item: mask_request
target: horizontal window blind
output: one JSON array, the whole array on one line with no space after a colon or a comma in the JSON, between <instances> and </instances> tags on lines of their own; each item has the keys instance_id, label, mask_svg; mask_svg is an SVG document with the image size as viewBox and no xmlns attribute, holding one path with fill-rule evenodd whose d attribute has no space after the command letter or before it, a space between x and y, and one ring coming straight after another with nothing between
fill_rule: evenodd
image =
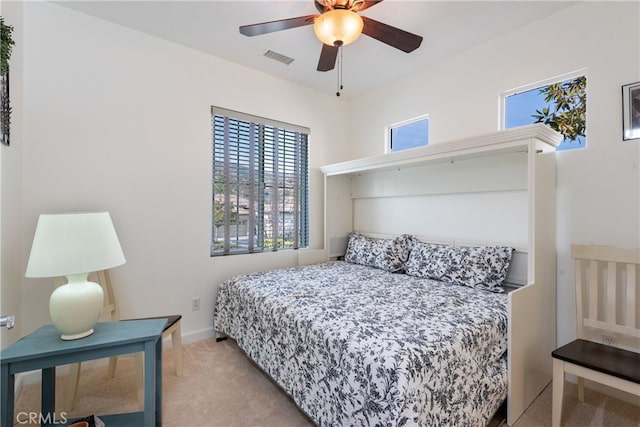
<instances>
[{"instance_id":1,"label":"horizontal window blind","mask_svg":"<svg viewBox=\"0 0 640 427\"><path fill-rule=\"evenodd\" d=\"M308 246L308 129L297 126L223 109L212 106L213 147L213 200L211 256L292 249Z\"/></svg>"}]
</instances>

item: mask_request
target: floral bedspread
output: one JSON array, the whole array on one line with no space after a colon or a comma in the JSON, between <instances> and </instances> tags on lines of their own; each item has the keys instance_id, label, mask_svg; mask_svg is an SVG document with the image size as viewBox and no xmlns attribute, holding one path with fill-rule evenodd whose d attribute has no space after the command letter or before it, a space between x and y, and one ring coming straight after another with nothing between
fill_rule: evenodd
<instances>
[{"instance_id":1,"label":"floral bedspread","mask_svg":"<svg viewBox=\"0 0 640 427\"><path fill-rule=\"evenodd\" d=\"M283 388L312 420L320 426L392 426L411 425L434 426L481 426L487 424L506 396L507 295L389 272L370 267L338 261L234 277L221 285L214 310L214 329L235 339L240 348Z\"/></svg>"}]
</instances>

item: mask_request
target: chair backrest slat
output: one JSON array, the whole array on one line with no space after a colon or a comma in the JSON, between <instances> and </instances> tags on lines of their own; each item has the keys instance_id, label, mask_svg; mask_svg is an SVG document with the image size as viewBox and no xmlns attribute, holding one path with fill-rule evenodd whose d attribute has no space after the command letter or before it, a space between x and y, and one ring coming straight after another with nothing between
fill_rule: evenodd
<instances>
[{"instance_id":1,"label":"chair backrest slat","mask_svg":"<svg viewBox=\"0 0 640 427\"><path fill-rule=\"evenodd\" d=\"M575 260L576 304L578 338L607 343L634 351L640 352L640 321L638 314L640 307L640 248L623 248L589 245L572 245L572 255Z\"/></svg>"},{"instance_id":2,"label":"chair backrest slat","mask_svg":"<svg viewBox=\"0 0 640 427\"><path fill-rule=\"evenodd\" d=\"M617 273L616 275L617 266L615 262L611 261L607 263L606 299L607 297L606 322L611 323L616 323L616 297L617 281L616 283Z\"/></svg>"},{"instance_id":3,"label":"chair backrest slat","mask_svg":"<svg viewBox=\"0 0 640 427\"><path fill-rule=\"evenodd\" d=\"M591 260L589 263L589 273L588 278L589 282L589 303L588 318L592 320L598 320L598 304L599 300L598 295L598 260Z\"/></svg>"},{"instance_id":4,"label":"chair backrest slat","mask_svg":"<svg viewBox=\"0 0 640 427\"><path fill-rule=\"evenodd\" d=\"M582 319L584 319L583 308L583 280L583 276L582 261L576 258L574 262L575 266L575 273L576 293L576 297L577 325L577 338L584 338L583 323Z\"/></svg>"},{"instance_id":5,"label":"chair backrest slat","mask_svg":"<svg viewBox=\"0 0 640 427\"><path fill-rule=\"evenodd\" d=\"M96 272L97 282L102 286L104 293L104 300L103 315L109 316L109 320L115 321L120 319L119 306L117 298L114 291L109 270L103 270Z\"/></svg>"},{"instance_id":6,"label":"chair backrest slat","mask_svg":"<svg viewBox=\"0 0 640 427\"><path fill-rule=\"evenodd\" d=\"M633 327L637 318L637 303L638 299L636 283L637 283L636 265L632 264L626 264L626 290L625 294L626 298L625 326Z\"/></svg>"}]
</instances>

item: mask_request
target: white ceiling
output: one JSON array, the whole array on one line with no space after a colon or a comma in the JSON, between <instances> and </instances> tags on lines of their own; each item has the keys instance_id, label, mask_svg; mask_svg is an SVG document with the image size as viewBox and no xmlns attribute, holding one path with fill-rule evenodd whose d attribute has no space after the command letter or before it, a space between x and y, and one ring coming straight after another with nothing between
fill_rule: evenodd
<instances>
[{"instance_id":1,"label":"white ceiling","mask_svg":"<svg viewBox=\"0 0 640 427\"><path fill-rule=\"evenodd\" d=\"M134 29L327 93L336 93L337 75L336 70L323 73L315 70L322 45L314 36L312 25L254 37L242 36L238 30L238 26L318 13L312 0L282 1L265 0L259 1L238 0L234 1L67 1L58 2L67 7ZM364 35L343 50L343 96L352 96L420 70L435 62L551 14L576 2L557 1L426 1L387 0L362 12L366 16L419 35L424 38L421 46L414 52L407 54ZM264 57L268 49L296 59L290 66Z\"/></svg>"}]
</instances>

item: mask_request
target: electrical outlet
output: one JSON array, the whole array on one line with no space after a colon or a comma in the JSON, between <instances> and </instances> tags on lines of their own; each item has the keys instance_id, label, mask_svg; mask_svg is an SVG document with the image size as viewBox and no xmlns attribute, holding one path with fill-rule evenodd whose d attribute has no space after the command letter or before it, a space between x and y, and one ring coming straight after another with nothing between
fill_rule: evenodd
<instances>
[{"instance_id":1,"label":"electrical outlet","mask_svg":"<svg viewBox=\"0 0 640 427\"><path fill-rule=\"evenodd\" d=\"M192 311L196 311L200 310L200 297L193 297L192 300Z\"/></svg>"},{"instance_id":2,"label":"electrical outlet","mask_svg":"<svg viewBox=\"0 0 640 427\"><path fill-rule=\"evenodd\" d=\"M606 335L603 335L602 337L603 343L607 345L614 346L616 345L616 341L614 337Z\"/></svg>"}]
</instances>

